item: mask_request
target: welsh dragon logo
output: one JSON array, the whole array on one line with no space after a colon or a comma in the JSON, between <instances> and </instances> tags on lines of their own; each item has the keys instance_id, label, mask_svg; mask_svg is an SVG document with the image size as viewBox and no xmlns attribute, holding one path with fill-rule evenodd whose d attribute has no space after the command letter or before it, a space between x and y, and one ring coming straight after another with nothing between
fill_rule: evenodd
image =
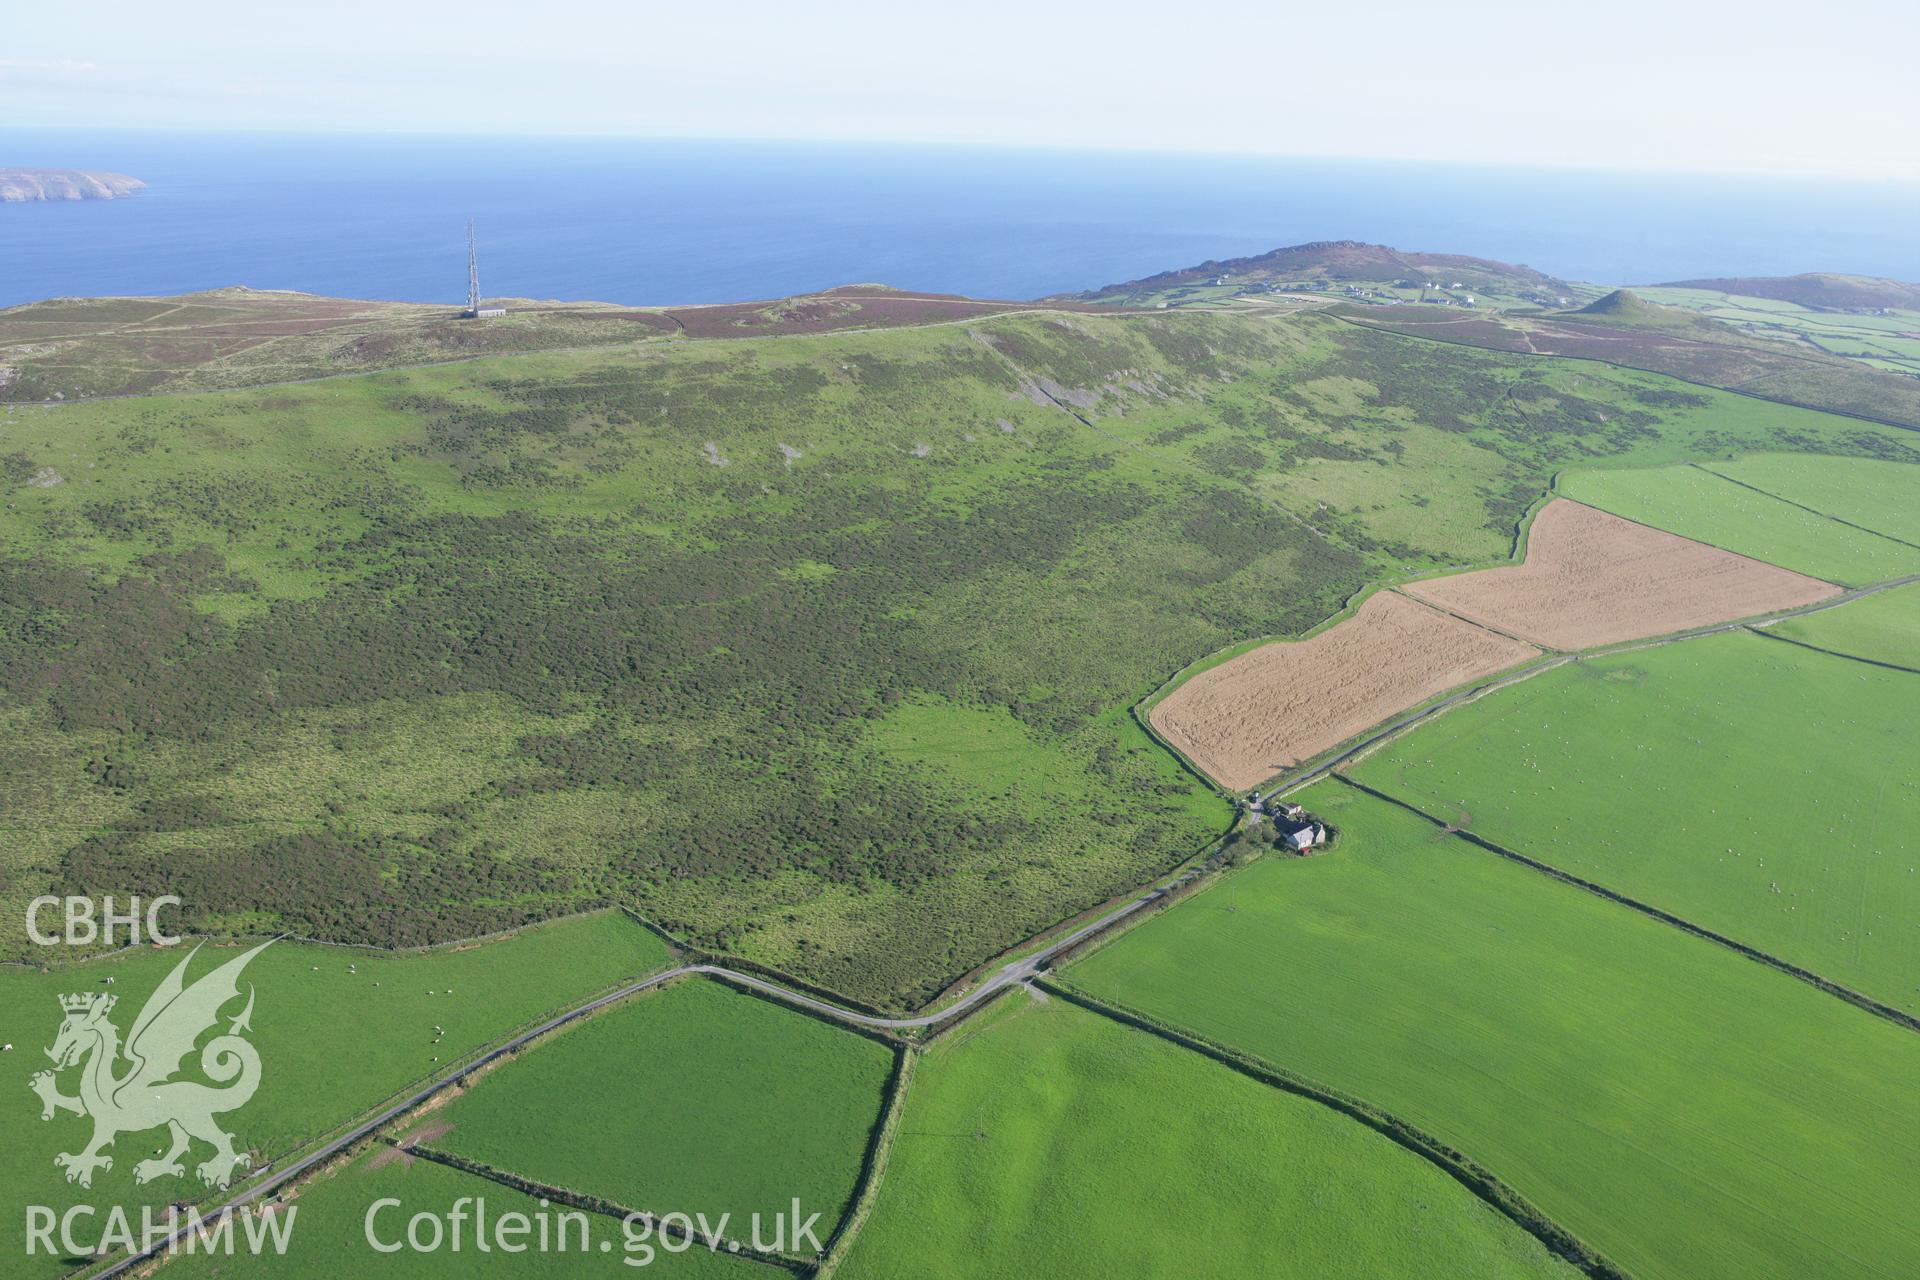
<instances>
[{"instance_id":1,"label":"welsh dragon logo","mask_svg":"<svg viewBox=\"0 0 1920 1280\"><path fill-rule=\"evenodd\" d=\"M136 1183L185 1174L181 1161L195 1139L213 1146L213 1154L195 1167L201 1183L224 1189L251 1158L233 1148L233 1138L214 1119L245 1104L255 1094L261 1075L259 1055L241 1033L249 1030L254 1000L251 984L243 1010L199 1051L199 1066L204 1075L224 1088L175 1077L202 1034L218 1022L221 1009L239 996L239 974L270 942L254 948L187 986L184 975L198 947L177 965L141 1008L123 1047L117 1027L108 1019L117 999L106 993L71 994L59 998L65 1016L53 1046L46 1051L55 1069L34 1074L29 1087L43 1100L42 1120L51 1120L58 1110L93 1117L93 1139L79 1152L55 1156L68 1181L90 1188L95 1169L112 1170L112 1157L102 1153L119 1136L166 1126L172 1144L162 1156L141 1161L133 1168ZM56 1074L78 1065L81 1069L77 1097L60 1093ZM123 1056L129 1066L121 1075L115 1072Z\"/></svg>"}]
</instances>

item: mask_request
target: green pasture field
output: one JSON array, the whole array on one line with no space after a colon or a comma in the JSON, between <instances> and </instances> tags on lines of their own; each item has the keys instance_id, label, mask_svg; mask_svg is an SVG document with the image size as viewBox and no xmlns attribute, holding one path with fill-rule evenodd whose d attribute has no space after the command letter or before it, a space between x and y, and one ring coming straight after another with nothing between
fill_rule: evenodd
<instances>
[{"instance_id":1,"label":"green pasture field","mask_svg":"<svg viewBox=\"0 0 1920 1280\"><path fill-rule=\"evenodd\" d=\"M1702 464L1715 473L1902 542L1920 545L1920 465L1814 455L1786 455L1768 454Z\"/></svg>"},{"instance_id":2,"label":"green pasture field","mask_svg":"<svg viewBox=\"0 0 1920 1280\"><path fill-rule=\"evenodd\" d=\"M1899 309L1888 315L1860 315L1807 308L1782 300L1754 298L1708 290L1635 287L1633 292L1650 303L1691 308L1739 329L1771 337L1804 341L1825 352L1855 359L1874 367L1908 373L1920 373L1920 313Z\"/></svg>"},{"instance_id":3,"label":"green pasture field","mask_svg":"<svg viewBox=\"0 0 1920 1280\"><path fill-rule=\"evenodd\" d=\"M178 1255L160 1272L171 1280L236 1280L258 1276L276 1280L337 1280L342 1276L393 1277L408 1280L474 1280L633 1275L670 1277L674 1280L776 1280L786 1272L713 1252L700 1244L676 1254L658 1248L659 1237L636 1238L630 1249L623 1223L608 1216L587 1213L584 1258L579 1224L560 1215L579 1212L539 1201L509 1187L424 1159L397 1159L378 1149L306 1181L289 1203L296 1209L285 1254ZM492 1252L479 1253L474 1231L475 1200L482 1201L490 1224L509 1214L523 1214L533 1226L529 1234L504 1239L527 1246L521 1253L507 1253L496 1246L501 1237L488 1233ZM442 1220L441 1247L429 1253L405 1246L410 1219L425 1212ZM447 1216L459 1205L468 1216L460 1249L455 1250ZM376 1250L368 1241L368 1214L372 1210L374 1239L382 1245L403 1244L399 1252ZM539 1248L542 1219L548 1224L547 1248ZM421 1243L432 1241L431 1228L420 1227ZM396 1200L400 1204L374 1209L380 1200Z\"/></svg>"},{"instance_id":4,"label":"green pasture field","mask_svg":"<svg viewBox=\"0 0 1920 1280\"><path fill-rule=\"evenodd\" d=\"M1507 847L1665 910L1910 1012L1920 1011L1920 808L1920 679L1745 633L1731 633L1566 665L1457 708L1391 744L1352 769L1361 781Z\"/></svg>"},{"instance_id":5,"label":"green pasture field","mask_svg":"<svg viewBox=\"0 0 1920 1280\"><path fill-rule=\"evenodd\" d=\"M242 991L255 991L250 1037L262 1060L260 1089L248 1104L221 1119L258 1168L334 1130L410 1086L423 1085L490 1043L618 984L663 967L669 955L657 937L625 916L610 912L527 928L512 936L476 945L409 954L280 942L268 946L243 972ZM125 1035L146 998L188 950L147 948L45 972L15 967L0 969L1 1038L16 1047L7 1057L9 1104L0 1108L0 1203L54 1206L160 1204L207 1194L192 1166L211 1152L197 1143L182 1178L161 1178L139 1188L133 1181L133 1167L165 1143L165 1131L122 1134L109 1150L114 1167L95 1174L91 1190L68 1185L52 1161L56 1153L81 1151L93 1129L91 1121L62 1111L44 1123L26 1078L49 1064L40 1050L53 1045L62 1017L58 996L69 992L110 991L118 1001L110 1018ZM0 1219L0 1257L22 1256L24 1218L13 1212ZM241 951L209 945L189 966L189 983ZM70 1069L58 1078L63 1093L76 1093L80 1071ZM45 1259L36 1274L59 1274L58 1259ZM188 1058L187 1077L196 1079L198 1057ZM220 1025L240 1011L236 1002Z\"/></svg>"},{"instance_id":6,"label":"green pasture field","mask_svg":"<svg viewBox=\"0 0 1920 1280\"><path fill-rule=\"evenodd\" d=\"M1340 827L1340 844L1322 857L1261 860L1080 961L1067 972L1073 985L1236 1046L1393 1112L1479 1161L1554 1218L1640 1280L1748 1280L1756 1276L1905 1276L1920 1268L1920 1228L1909 1208L1920 1177L1920 1113L1912 1105L1912 1082L1920 1076L1920 1037L1792 978L1626 908L1502 859L1336 781L1298 797Z\"/></svg>"},{"instance_id":7,"label":"green pasture field","mask_svg":"<svg viewBox=\"0 0 1920 1280\"><path fill-rule=\"evenodd\" d=\"M817 1235L825 1242L851 1199L870 1134L883 1105L894 1052L873 1040L709 980L682 981L595 1017L484 1076L437 1116L453 1127L430 1145L539 1182L603 1198L632 1210L732 1217L722 1234L749 1241L752 1214L770 1223L799 1197L803 1218L818 1211Z\"/></svg>"},{"instance_id":8,"label":"green pasture field","mask_svg":"<svg viewBox=\"0 0 1920 1280\"><path fill-rule=\"evenodd\" d=\"M876 1203L837 1276L852 1280L938 1274L943 1277L1269 1276L1284 1277L1576 1276L1529 1235L1425 1161L1338 1112L1248 1078L1195 1053L1059 1000L1043 1003L1020 993L934 1045L919 1064Z\"/></svg>"},{"instance_id":9,"label":"green pasture field","mask_svg":"<svg viewBox=\"0 0 1920 1280\"><path fill-rule=\"evenodd\" d=\"M925 328L775 339L664 342L508 356L286 386L0 410L0 805L7 813L0 907L48 891L180 893L201 929L270 928L346 942L413 945L615 900L704 949L741 955L878 1005L912 1008L1008 946L1176 866L1225 830L1231 811L1142 734L1125 710L1196 658L1252 637L1307 632L1381 578L1507 558L1516 522L1564 467L1661 463L1743 449L1898 455L1903 433L1589 363L1539 361L1363 330L1317 314L1009 315ZM24 954L16 911L0 909L0 954Z\"/></svg>"},{"instance_id":10,"label":"green pasture field","mask_svg":"<svg viewBox=\"0 0 1920 1280\"><path fill-rule=\"evenodd\" d=\"M1840 607L1770 625L1767 632L1823 649L1920 671L1920 583L1875 594Z\"/></svg>"},{"instance_id":11,"label":"green pasture field","mask_svg":"<svg viewBox=\"0 0 1920 1280\"><path fill-rule=\"evenodd\" d=\"M1640 471L1588 471L1571 473L1560 478L1557 490L1565 496L1645 524L1842 585L1857 586L1920 572L1920 549L1859 529L1738 484L1700 466L1684 465ZM1879 484L1879 476L1861 475L1862 483Z\"/></svg>"}]
</instances>

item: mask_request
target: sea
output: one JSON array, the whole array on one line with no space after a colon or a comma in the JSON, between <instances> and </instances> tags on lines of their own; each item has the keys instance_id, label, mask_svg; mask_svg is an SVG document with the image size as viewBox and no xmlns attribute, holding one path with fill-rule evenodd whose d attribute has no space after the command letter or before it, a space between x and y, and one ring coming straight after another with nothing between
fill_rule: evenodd
<instances>
[{"instance_id":1,"label":"sea","mask_svg":"<svg viewBox=\"0 0 1920 1280\"><path fill-rule=\"evenodd\" d=\"M1258 156L784 142L0 129L0 165L118 170L149 183L133 199L0 206L0 306L57 296L165 294L231 285L369 298L455 303L466 296L466 223L475 223L486 295L662 305L771 298L863 281L982 297L1027 298L1100 286L1181 266L1320 239L1356 239L1519 262L1565 278L1613 284L1829 270L1920 280L1920 185Z\"/></svg>"}]
</instances>

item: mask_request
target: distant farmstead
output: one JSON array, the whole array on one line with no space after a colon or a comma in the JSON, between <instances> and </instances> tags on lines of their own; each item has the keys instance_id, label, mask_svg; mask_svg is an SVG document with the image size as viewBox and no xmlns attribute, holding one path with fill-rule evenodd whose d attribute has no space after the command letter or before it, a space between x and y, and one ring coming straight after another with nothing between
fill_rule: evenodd
<instances>
[{"instance_id":1,"label":"distant farmstead","mask_svg":"<svg viewBox=\"0 0 1920 1280\"><path fill-rule=\"evenodd\" d=\"M1280 802L1271 805L1270 816L1275 834L1274 842L1302 855L1327 844L1330 838L1330 830L1317 816L1298 804ZM1247 809L1252 821L1256 823L1269 812L1258 792L1247 799Z\"/></svg>"}]
</instances>

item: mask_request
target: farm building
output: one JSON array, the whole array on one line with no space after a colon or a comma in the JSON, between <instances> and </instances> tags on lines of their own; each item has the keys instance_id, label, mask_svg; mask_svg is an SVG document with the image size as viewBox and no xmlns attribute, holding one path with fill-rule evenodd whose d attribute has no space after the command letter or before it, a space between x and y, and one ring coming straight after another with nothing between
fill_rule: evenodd
<instances>
[{"instance_id":1,"label":"farm building","mask_svg":"<svg viewBox=\"0 0 1920 1280\"><path fill-rule=\"evenodd\" d=\"M1297 812L1299 816L1293 816L1283 813L1275 813L1273 821L1281 844L1298 853L1305 853L1314 848L1325 844L1328 838L1327 827L1295 806L1288 806Z\"/></svg>"}]
</instances>

